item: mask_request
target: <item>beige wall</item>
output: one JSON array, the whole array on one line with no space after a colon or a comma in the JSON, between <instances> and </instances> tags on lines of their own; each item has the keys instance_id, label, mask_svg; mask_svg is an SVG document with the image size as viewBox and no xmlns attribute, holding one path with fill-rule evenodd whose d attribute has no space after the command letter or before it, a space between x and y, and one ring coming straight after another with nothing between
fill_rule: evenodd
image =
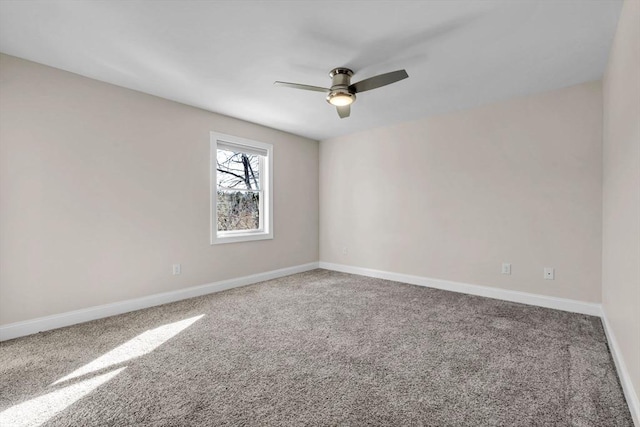
<instances>
[{"instance_id":1,"label":"beige wall","mask_svg":"<svg viewBox=\"0 0 640 427\"><path fill-rule=\"evenodd\" d=\"M640 1L628 1L624 2L604 81L604 150L603 187L603 287L602 292L603 308L615 335L636 393L640 392Z\"/></svg>"},{"instance_id":2,"label":"beige wall","mask_svg":"<svg viewBox=\"0 0 640 427\"><path fill-rule=\"evenodd\" d=\"M600 82L593 82L542 94L498 103L484 107L320 141L320 257L321 261L594 302L601 302L601 144L602 103ZM543 280L543 267L556 268L556 281ZM511 276L499 274L502 261L512 263Z\"/></svg>"},{"instance_id":3,"label":"beige wall","mask_svg":"<svg viewBox=\"0 0 640 427\"><path fill-rule=\"evenodd\" d=\"M318 261L318 142L208 112L4 55L0 57L0 324L8 323L163 292L310 262ZM274 144L275 240L209 246L209 132L213 130ZM182 263L182 276L171 276L171 264Z\"/></svg>"}]
</instances>

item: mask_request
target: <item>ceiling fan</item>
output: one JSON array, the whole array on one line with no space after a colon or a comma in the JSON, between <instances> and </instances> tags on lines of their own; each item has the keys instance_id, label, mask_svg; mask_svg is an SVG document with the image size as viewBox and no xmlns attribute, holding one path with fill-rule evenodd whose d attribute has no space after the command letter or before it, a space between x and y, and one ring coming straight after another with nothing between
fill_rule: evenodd
<instances>
[{"instance_id":1,"label":"ceiling fan","mask_svg":"<svg viewBox=\"0 0 640 427\"><path fill-rule=\"evenodd\" d=\"M273 85L299 89L322 92L328 93L326 99L328 103L336 106L338 114L342 119L350 116L350 106L356 99L356 93L367 91L391 84L409 77L405 70L399 70L379 75L351 84L350 80L354 73L351 69L341 67L331 70L329 75L332 79L332 84L331 88L326 88L315 86L293 83L276 81Z\"/></svg>"}]
</instances>

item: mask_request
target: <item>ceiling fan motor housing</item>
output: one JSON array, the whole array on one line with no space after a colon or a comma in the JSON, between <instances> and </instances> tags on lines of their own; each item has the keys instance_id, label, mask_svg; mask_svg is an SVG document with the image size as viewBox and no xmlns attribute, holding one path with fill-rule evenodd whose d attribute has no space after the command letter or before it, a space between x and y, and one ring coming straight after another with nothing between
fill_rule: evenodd
<instances>
[{"instance_id":1,"label":"ceiling fan motor housing","mask_svg":"<svg viewBox=\"0 0 640 427\"><path fill-rule=\"evenodd\" d=\"M353 71L347 68L334 68L329 74L332 79L332 83L331 90L327 96L326 101L335 105L335 98L340 97L348 97L352 100L349 104L356 100L355 94L349 91L350 80L353 75ZM334 102L331 102L333 98Z\"/></svg>"}]
</instances>

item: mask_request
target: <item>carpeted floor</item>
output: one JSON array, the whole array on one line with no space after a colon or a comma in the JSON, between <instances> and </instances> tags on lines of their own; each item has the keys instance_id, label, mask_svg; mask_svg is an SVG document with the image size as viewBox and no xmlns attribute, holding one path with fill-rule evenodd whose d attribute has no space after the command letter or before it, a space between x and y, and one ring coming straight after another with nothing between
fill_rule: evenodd
<instances>
[{"instance_id":1,"label":"carpeted floor","mask_svg":"<svg viewBox=\"0 0 640 427\"><path fill-rule=\"evenodd\" d=\"M0 348L0 425L103 426L325 425L520 426L632 426L599 318L321 270L316 270L250 286L4 342Z\"/></svg>"}]
</instances>

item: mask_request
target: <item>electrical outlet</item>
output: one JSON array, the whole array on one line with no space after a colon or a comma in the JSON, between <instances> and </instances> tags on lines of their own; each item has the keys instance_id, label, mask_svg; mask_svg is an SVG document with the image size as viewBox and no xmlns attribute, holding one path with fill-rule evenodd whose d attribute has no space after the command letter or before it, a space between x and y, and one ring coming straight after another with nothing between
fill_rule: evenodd
<instances>
[{"instance_id":1,"label":"electrical outlet","mask_svg":"<svg viewBox=\"0 0 640 427\"><path fill-rule=\"evenodd\" d=\"M505 275L510 275L511 273L511 264L509 263L502 263L502 268L501 273Z\"/></svg>"},{"instance_id":2,"label":"electrical outlet","mask_svg":"<svg viewBox=\"0 0 640 427\"><path fill-rule=\"evenodd\" d=\"M550 267L545 267L544 270L544 279L547 280L554 280L555 278L555 272L554 268Z\"/></svg>"},{"instance_id":3,"label":"electrical outlet","mask_svg":"<svg viewBox=\"0 0 640 427\"><path fill-rule=\"evenodd\" d=\"M348 253L348 249L347 247L343 247L342 252L343 255L347 255Z\"/></svg>"},{"instance_id":4,"label":"electrical outlet","mask_svg":"<svg viewBox=\"0 0 640 427\"><path fill-rule=\"evenodd\" d=\"M173 264L172 269L173 276L174 275L180 275L181 273L181 264Z\"/></svg>"}]
</instances>

